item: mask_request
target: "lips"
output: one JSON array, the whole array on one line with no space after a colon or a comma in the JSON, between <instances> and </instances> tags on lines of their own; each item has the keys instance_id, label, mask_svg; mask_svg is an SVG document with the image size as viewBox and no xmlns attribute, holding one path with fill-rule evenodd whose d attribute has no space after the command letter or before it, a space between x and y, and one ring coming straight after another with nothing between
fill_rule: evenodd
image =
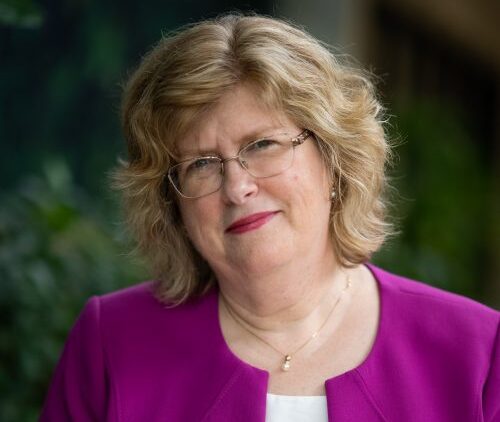
<instances>
[{"instance_id":1,"label":"lips","mask_svg":"<svg viewBox=\"0 0 500 422\"><path fill-rule=\"evenodd\" d=\"M226 229L226 233L238 234L257 229L268 222L270 220L277 214L277 211L273 211L271 212L261 212L250 215L240 219L234 222Z\"/></svg>"}]
</instances>

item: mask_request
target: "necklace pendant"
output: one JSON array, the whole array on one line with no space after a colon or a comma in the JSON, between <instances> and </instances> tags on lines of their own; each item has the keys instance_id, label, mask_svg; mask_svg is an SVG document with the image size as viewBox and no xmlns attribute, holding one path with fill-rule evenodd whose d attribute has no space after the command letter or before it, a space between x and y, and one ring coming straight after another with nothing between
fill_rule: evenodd
<instances>
[{"instance_id":1,"label":"necklace pendant","mask_svg":"<svg viewBox=\"0 0 500 422\"><path fill-rule=\"evenodd\" d=\"M289 371L290 367L291 356L290 355L286 355L284 359L284 361L281 366L281 369L286 372L287 371Z\"/></svg>"}]
</instances>

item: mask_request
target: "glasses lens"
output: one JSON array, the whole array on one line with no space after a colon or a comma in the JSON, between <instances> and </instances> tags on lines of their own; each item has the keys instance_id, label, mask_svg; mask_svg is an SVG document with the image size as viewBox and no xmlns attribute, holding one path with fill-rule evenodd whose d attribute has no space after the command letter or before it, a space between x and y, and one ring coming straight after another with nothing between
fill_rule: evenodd
<instances>
[{"instance_id":1,"label":"glasses lens","mask_svg":"<svg viewBox=\"0 0 500 422\"><path fill-rule=\"evenodd\" d=\"M240 160L249 173L255 177L270 177L281 173L289 168L293 161L294 149L288 135L284 134L258 140L250 144L241 151L240 156Z\"/></svg>"},{"instance_id":2,"label":"glasses lens","mask_svg":"<svg viewBox=\"0 0 500 422\"><path fill-rule=\"evenodd\" d=\"M221 162L219 158L215 157L200 157L177 165L171 168L169 174L169 178L179 192L183 195L190 198L194 198L206 195L210 193L214 192L220 188L222 181Z\"/></svg>"},{"instance_id":3,"label":"glasses lens","mask_svg":"<svg viewBox=\"0 0 500 422\"><path fill-rule=\"evenodd\" d=\"M293 162L295 149L289 134L280 134L257 140L243 148L238 155L238 160L245 170L254 177L259 178L271 177L279 174L290 168ZM236 159L235 157L225 160L215 157L199 157L175 165L168 171L168 178L180 194L188 198L196 198L204 196L219 190L223 182L223 162Z\"/></svg>"}]
</instances>

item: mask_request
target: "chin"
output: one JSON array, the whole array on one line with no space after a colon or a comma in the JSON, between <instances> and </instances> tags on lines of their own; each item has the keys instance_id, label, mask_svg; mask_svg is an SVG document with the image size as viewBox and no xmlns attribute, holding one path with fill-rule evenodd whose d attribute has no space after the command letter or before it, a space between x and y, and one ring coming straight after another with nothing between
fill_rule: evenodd
<instances>
[{"instance_id":1,"label":"chin","mask_svg":"<svg viewBox=\"0 0 500 422\"><path fill-rule=\"evenodd\" d=\"M249 248L242 248L238 250L233 249L228 257L228 261L248 275L253 274L255 275L268 273L289 263L292 252L289 247L279 247L287 243L273 241L267 241L257 246L253 246Z\"/></svg>"}]
</instances>

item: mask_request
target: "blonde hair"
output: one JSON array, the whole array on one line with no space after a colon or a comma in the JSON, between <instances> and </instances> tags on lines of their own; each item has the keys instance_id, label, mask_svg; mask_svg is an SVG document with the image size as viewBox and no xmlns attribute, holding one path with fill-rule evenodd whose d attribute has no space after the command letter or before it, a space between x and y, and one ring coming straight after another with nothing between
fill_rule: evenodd
<instances>
[{"instance_id":1,"label":"blonde hair","mask_svg":"<svg viewBox=\"0 0 500 422\"><path fill-rule=\"evenodd\" d=\"M313 131L337 194L332 206L330 223L331 237L339 262L346 267L365 262L381 245L392 228L386 221L386 202L384 192L387 184L385 168L389 155L389 146L383 129L382 108L375 95L372 82L361 72L343 63L316 39L291 24L273 18L230 14L191 25L165 37L147 54L129 80L124 90L122 108L122 124L128 147L128 157L113 173L114 185L122 194L127 225L137 241L137 250L149 260L154 275L158 280L156 291L160 300L174 304L182 303L194 295L202 294L216 282L206 262L196 251L185 234L172 188L166 181L165 174L174 161L176 140L180 139L195 119L230 89L241 83L251 83L265 104L282 111L299 127Z\"/></svg>"}]
</instances>

